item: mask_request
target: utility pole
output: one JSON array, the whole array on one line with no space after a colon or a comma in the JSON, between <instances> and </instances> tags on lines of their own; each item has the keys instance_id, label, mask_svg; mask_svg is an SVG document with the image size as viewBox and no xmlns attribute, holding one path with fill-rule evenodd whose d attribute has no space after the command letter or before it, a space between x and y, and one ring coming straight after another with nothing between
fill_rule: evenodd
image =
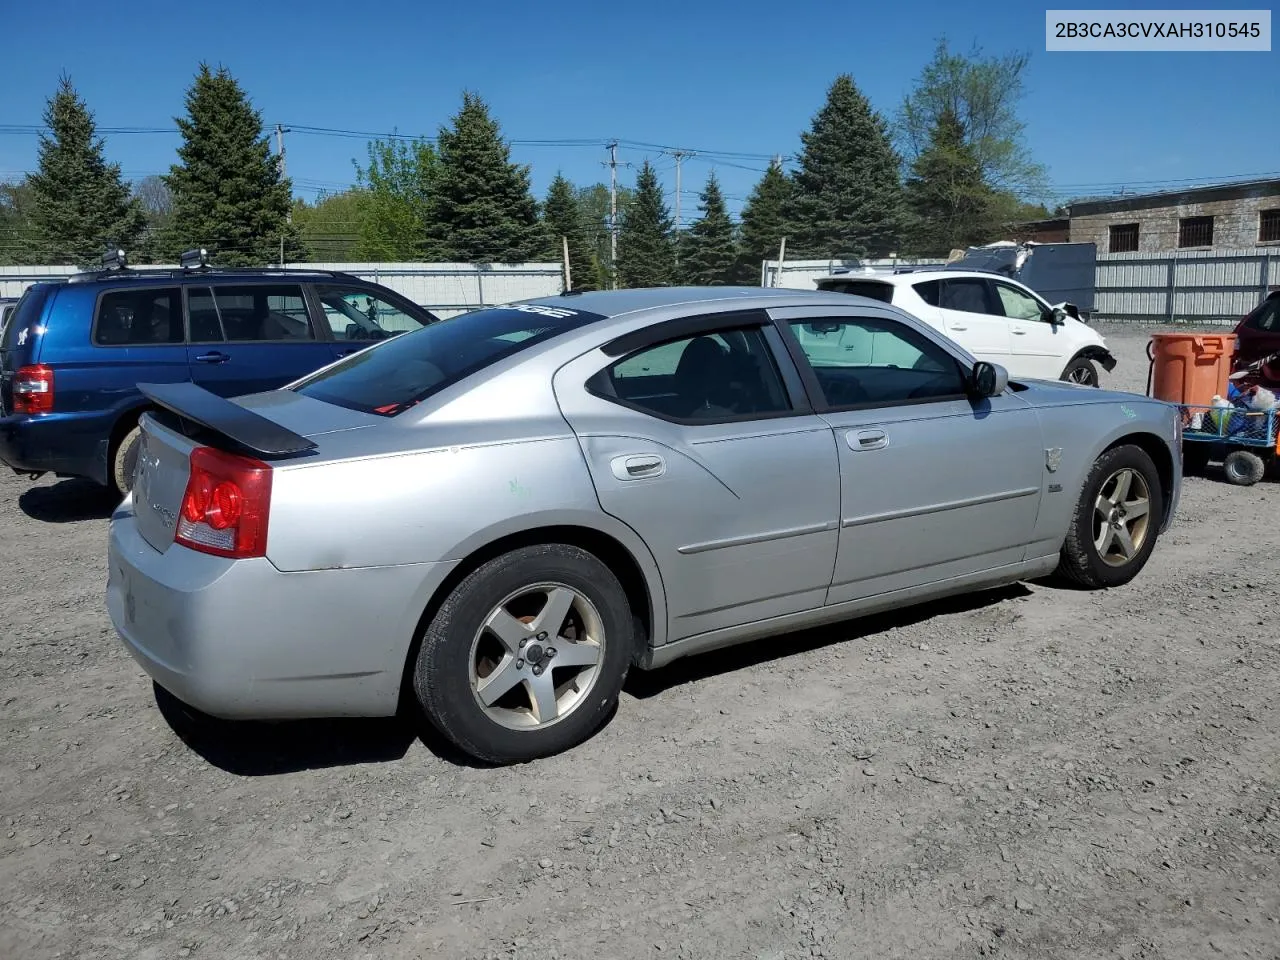
<instances>
[{"instance_id":1,"label":"utility pole","mask_svg":"<svg viewBox=\"0 0 1280 960\"><path fill-rule=\"evenodd\" d=\"M616 267L617 247L617 187L616 180L617 158L617 141L613 141L606 145L610 151L610 159L609 163L610 171L610 273L612 288L617 289Z\"/></svg>"}]
</instances>

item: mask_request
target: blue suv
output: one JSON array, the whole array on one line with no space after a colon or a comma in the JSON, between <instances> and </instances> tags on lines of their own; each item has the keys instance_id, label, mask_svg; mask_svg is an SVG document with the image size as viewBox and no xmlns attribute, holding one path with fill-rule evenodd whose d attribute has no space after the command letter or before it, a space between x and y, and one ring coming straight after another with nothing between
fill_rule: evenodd
<instances>
[{"instance_id":1,"label":"blue suv","mask_svg":"<svg viewBox=\"0 0 1280 960\"><path fill-rule=\"evenodd\" d=\"M104 269L28 287L0 332L0 459L18 473L86 477L123 496L131 486L137 454L138 421L147 404L136 383L191 381L227 398L276 388L372 343L438 321L435 315L386 287L343 273L297 269L220 269L207 266L203 250L184 255L180 269L129 269L119 252L104 258Z\"/></svg>"}]
</instances>

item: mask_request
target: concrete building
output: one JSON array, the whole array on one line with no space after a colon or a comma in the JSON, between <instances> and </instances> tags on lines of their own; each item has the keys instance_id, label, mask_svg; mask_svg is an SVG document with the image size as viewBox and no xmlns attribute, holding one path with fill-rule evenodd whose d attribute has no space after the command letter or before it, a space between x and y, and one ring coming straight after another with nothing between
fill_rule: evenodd
<instances>
[{"instance_id":1,"label":"concrete building","mask_svg":"<svg viewBox=\"0 0 1280 960\"><path fill-rule=\"evenodd\" d=\"M1068 208L1071 242L1095 242L1098 253L1165 253L1181 250L1237 249L1275 244L1280 247L1280 178L1194 188L1179 191L1072 203Z\"/></svg>"}]
</instances>

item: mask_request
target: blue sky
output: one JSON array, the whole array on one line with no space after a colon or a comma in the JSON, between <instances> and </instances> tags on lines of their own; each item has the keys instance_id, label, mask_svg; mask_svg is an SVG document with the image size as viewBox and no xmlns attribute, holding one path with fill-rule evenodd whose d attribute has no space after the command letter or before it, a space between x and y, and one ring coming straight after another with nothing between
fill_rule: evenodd
<instances>
[{"instance_id":1,"label":"blue sky","mask_svg":"<svg viewBox=\"0 0 1280 960\"><path fill-rule=\"evenodd\" d=\"M7 42L0 60L0 125L39 123L45 99L65 69L104 127L170 127L200 59L226 65L246 88L265 121L362 131L433 134L457 110L464 87L482 94L510 140L587 139L582 146L514 145L514 159L531 164L539 197L558 169L578 183L607 180L603 142L611 138L734 154L792 154L835 75L848 71L876 108L891 116L943 34L962 50L977 42L988 52L1031 52L1022 111L1029 152L1048 167L1053 187L1062 197L1280 171L1273 130L1280 94L1278 53L1046 53L1043 6L1014 3L976 5L939 2L852 5L760 2L534 3L441 4L388 0L364 6L323 0L294 4L224 0L215 4L136 2L118 7L73 3L83 14L12 0L2 16ZM351 182L353 157L365 157L362 140L293 132L286 136L288 171L302 197ZM719 156L685 160L683 212L688 219L708 170L715 167L735 213L766 163L762 158ZM106 150L131 179L168 170L177 134L112 134ZM36 136L0 132L0 177L12 179L36 163ZM648 155L673 189L674 161L656 148L619 151L619 160L637 165ZM632 168L618 171L624 183L635 177Z\"/></svg>"}]
</instances>

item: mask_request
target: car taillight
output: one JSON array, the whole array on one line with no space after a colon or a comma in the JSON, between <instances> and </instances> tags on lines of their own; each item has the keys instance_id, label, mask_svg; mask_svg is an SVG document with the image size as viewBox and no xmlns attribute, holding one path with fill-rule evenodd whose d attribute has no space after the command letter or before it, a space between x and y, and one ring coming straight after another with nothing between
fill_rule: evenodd
<instances>
[{"instance_id":1,"label":"car taillight","mask_svg":"<svg viewBox=\"0 0 1280 960\"><path fill-rule=\"evenodd\" d=\"M190 474L182 502L174 538L176 543L204 553L236 559L265 556L273 469L266 463L210 447L197 447L190 453Z\"/></svg>"},{"instance_id":2,"label":"car taillight","mask_svg":"<svg viewBox=\"0 0 1280 960\"><path fill-rule=\"evenodd\" d=\"M46 413L53 411L54 393L54 375L52 369L43 365L28 365L17 368L13 380L13 413L33 414Z\"/></svg>"}]
</instances>

